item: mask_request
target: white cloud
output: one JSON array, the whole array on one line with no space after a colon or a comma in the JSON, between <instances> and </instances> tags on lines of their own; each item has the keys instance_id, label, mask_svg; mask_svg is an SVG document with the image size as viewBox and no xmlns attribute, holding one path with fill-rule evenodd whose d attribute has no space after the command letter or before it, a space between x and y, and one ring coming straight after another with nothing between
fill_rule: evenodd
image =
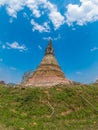
<instances>
[{"instance_id":1,"label":"white cloud","mask_svg":"<svg viewBox=\"0 0 98 130\"><path fill-rule=\"evenodd\" d=\"M43 37L43 40L45 40L49 41L51 38L53 41L52 37Z\"/></svg>"},{"instance_id":2,"label":"white cloud","mask_svg":"<svg viewBox=\"0 0 98 130\"><path fill-rule=\"evenodd\" d=\"M0 7L3 6L5 6L7 13L12 17L17 18L17 13L22 10L26 7L31 11L33 17L38 18L39 18L44 14L48 16L48 20L53 24L55 30L59 29L65 22L69 25L73 25L71 24L75 23L82 26L83 25L88 23L89 22L93 22L98 20L98 0L80 0L81 3L79 4L68 4L66 13L64 17L58 9L56 5L56 4L51 3L49 0L0 0ZM44 30L43 27L42 28L40 24L39 28L42 30ZM27 17L25 14L24 15L24 17ZM46 31L42 31L40 32L44 32ZM11 19L10 22L12 22ZM66 17L66 22L65 20ZM46 22L45 20L44 23ZM38 29L33 29L36 30ZM31 16L27 16L29 17Z\"/></svg>"},{"instance_id":3,"label":"white cloud","mask_svg":"<svg viewBox=\"0 0 98 130\"><path fill-rule=\"evenodd\" d=\"M56 11L52 10L54 11L50 13L49 16L55 28L56 31L60 26L64 24L65 20L64 22L64 17L58 12L55 10Z\"/></svg>"},{"instance_id":4,"label":"white cloud","mask_svg":"<svg viewBox=\"0 0 98 130\"><path fill-rule=\"evenodd\" d=\"M49 15L49 18L52 22L54 26L55 30L59 28L60 26L64 24L65 20L63 15L61 15L61 14L58 10L56 5L54 5L48 1L47 0L44 4L46 5L44 5L47 9L48 7L49 12L48 17Z\"/></svg>"},{"instance_id":5,"label":"white cloud","mask_svg":"<svg viewBox=\"0 0 98 130\"><path fill-rule=\"evenodd\" d=\"M91 52L98 50L98 47L92 47L94 48L90 49Z\"/></svg>"},{"instance_id":6,"label":"white cloud","mask_svg":"<svg viewBox=\"0 0 98 130\"><path fill-rule=\"evenodd\" d=\"M28 6L31 11L32 9L32 13L37 17L39 17L45 13L44 12L47 12L46 11L47 9L48 11L48 16L51 22L53 23L55 30L59 28L63 23L64 25L64 20L65 22L64 17L65 16L61 15L61 14L58 10L56 5L52 4L50 1L46 0L27 0L27 6ZM42 11L38 8L42 7L44 10L44 11L43 13L43 11L41 12Z\"/></svg>"},{"instance_id":7,"label":"white cloud","mask_svg":"<svg viewBox=\"0 0 98 130\"><path fill-rule=\"evenodd\" d=\"M59 33L58 36L52 39L54 40L57 41L55 40L61 39L61 35Z\"/></svg>"},{"instance_id":8,"label":"white cloud","mask_svg":"<svg viewBox=\"0 0 98 130\"><path fill-rule=\"evenodd\" d=\"M43 32L50 32L50 27L49 27L47 22L44 22L43 25L41 25L37 23L32 19L31 22L32 26L33 24L33 29L31 30L36 31L37 30L42 33Z\"/></svg>"},{"instance_id":9,"label":"white cloud","mask_svg":"<svg viewBox=\"0 0 98 130\"><path fill-rule=\"evenodd\" d=\"M72 28L73 31L77 30L75 29L77 28Z\"/></svg>"},{"instance_id":10,"label":"white cloud","mask_svg":"<svg viewBox=\"0 0 98 130\"><path fill-rule=\"evenodd\" d=\"M0 58L0 62L3 62L3 60L4 59Z\"/></svg>"},{"instance_id":11,"label":"white cloud","mask_svg":"<svg viewBox=\"0 0 98 130\"><path fill-rule=\"evenodd\" d=\"M5 49L6 47L6 45L2 45L2 48Z\"/></svg>"},{"instance_id":12,"label":"white cloud","mask_svg":"<svg viewBox=\"0 0 98 130\"><path fill-rule=\"evenodd\" d=\"M11 70L15 71L17 69L14 67L10 67L10 71Z\"/></svg>"},{"instance_id":13,"label":"white cloud","mask_svg":"<svg viewBox=\"0 0 98 130\"><path fill-rule=\"evenodd\" d=\"M75 23L82 26L83 25L88 23L89 22L93 22L98 20L98 0L80 0L81 4L82 5L73 4L69 4L67 7L67 12L65 14L66 18L66 22L68 25L72 25L75 21Z\"/></svg>"},{"instance_id":14,"label":"white cloud","mask_svg":"<svg viewBox=\"0 0 98 130\"><path fill-rule=\"evenodd\" d=\"M59 34L58 33L57 37L43 37L43 40L45 40L49 41L50 39L54 41L55 41L61 38L61 35Z\"/></svg>"},{"instance_id":15,"label":"white cloud","mask_svg":"<svg viewBox=\"0 0 98 130\"><path fill-rule=\"evenodd\" d=\"M25 12L23 12L23 17L29 20L29 17L27 13Z\"/></svg>"},{"instance_id":16,"label":"white cloud","mask_svg":"<svg viewBox=\"0 0 98 130\"><path fill-rule=\"evenodd\" d=\"M9 23L13 23L13 18L10 18L9 21Z\"/></svg>"},{"instance_id":17,"label":"white cloud","mask_svg":"<svg viewBox=\"0 0 98 130\"><path fill-rule=\"evenodd\" d=\"M20 1L16 0L0 0L0 6L4 6L5 4L7 12L10 16L11 16L15 18L17 17L17 12L18 12L23 9L25 2L24 0L18 0Z\"/></svg>"},{"instance_id":18,"label":"white cloud","mask_svg":"<svg viewBox=\"0 0 98 130\"><path fill-rule=\"evenodd\" d=\"M38 47L41 51L42 49L42 48L39 44Z\"/></svg>"},{"instance_id":19,"label":"white cloud","mask_svg":"<svg viewBox=\"0 0 98 130\"><path fill-rule=\"evenodd\" d=\"M21 51L26 51L28 49L24 46L26 45L19 45L19 43L15 41L16 42L10 43L7 42L6 45L2 45L2 48L5 49L15 49Z\"/></svg>"},{"instance_id":20,"label":"white cloud","mask_svg":"<svg viewBox=\"0 0 98 130\"><path fill-rule=\"evenodd\" d=\"M77 75L81 75L83 73L79 71L76 72Z\"/></svg>"},{"instance_id":21,"label":"white cloud","mask_svg":"<svg viewBox=\"0 0 98 130\"><path fill-rule=\"evenodd\" d=\"M5 6L6 9L8 14L13 17L16 18L17 18L17 13L22 10L24 9L24 7L30 8L29 9L32 13L33 16L37 18L41 17L43 14L47 14L48 18L52 23L54 27L55 30L59 28L62 24L64 24L65 19L64 18L64 17L58 10L56 5L51 3L49 0L0 0L0 6ZM42 7L42 11L41 9Z\"/></svg>"},{"instance_id":22,"label":"white cloud","mask_svg":"<svg viewBox=\"0 0 98 130\"><path fill-rule=\"evenodd\" d=\"M26 3L27 7L31 10L33 15L38 18L41 16L41 13L39 9L40 4L40 0L39 1L37 0L27 0Z\"/></svg>"}]
</instances>

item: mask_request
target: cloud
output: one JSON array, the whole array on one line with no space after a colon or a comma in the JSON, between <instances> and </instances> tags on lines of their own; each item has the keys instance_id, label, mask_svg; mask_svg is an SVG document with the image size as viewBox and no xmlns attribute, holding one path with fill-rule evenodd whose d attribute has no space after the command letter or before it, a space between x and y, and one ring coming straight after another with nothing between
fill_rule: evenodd
<instances>
[{"instance_id":1,"label":"cloud","mask_svg":"<svg viewBox=\"0 0 98 130\"><path fill-rule=\"evenodd\" d=\"M26 2L28 7L30 7L28 8L33 11L31 12L36 16L34 17L38 17L37 18L44 14L45 11L45 14L48 10L48 16L51 22L53 23L54 27L55 30L59 28L63 23L64 25L64 20L65 22L64 17L65 16L61 15L61 14L58 10L56 5L51 3L50 1L46 0L27 0L27 2ZM41 12L40 7L44 9L45 10Z\"/></svg>"},{"instance_id":2,"label":"cloud","mask_svg":"<svg viewBox=\"0 0 98 130\"><path fill-rule=\"evenodd\" d=\"M61 35L59 33L58 36L53 38L54 41L55 39L55 41L59 39L61 39Z\"/></svg>"},{"instance_id":3,"label":"cloud","mask_svg":"<svg viewBox=\"0 0 98 130\"><path fill-rule=\"evenodd\" d=\"M53 10L54 11L49 14L49 18L50 18L54 26L55 30L57 30L60 26L64 24L65 20L64 22L64 18L60 13Z\"/></svg>"},{"instance_id":4,"label":"cloud","mask_svg":"<svg viewBox=\"0 0 98 130\"><path fill-rule=\"evenodd\" d=\"M9 21L9 23L13 23L13 18L10 18Z\"/></svg>"},{"instance_id":5,"label":"cloud","mask_svg":"<svg viewBox=\"0 0 98 130\"><path fill-rule=\"evenodd\" d=\"M60 26L64 24L65 20L64 16L62 15L55 4L53 4L48 0L18 0L20 1L16 0L0 0L0 7L3 6L5 6L7 12L9 16L16 18L17 18L17 13L22 10L26 7L31 11L33 17L38 18L39 18L44 14L46 14L47 15L50 22L52 22L53 25L55 30L59 28L60 28ZM25 14L24 15L26 18ZM45 20L44 22L46 22ZM44 30L43 28L42 30Z\"/></svg>"},{"instance_id":6,"label":"cloud","mask_svg":"<svg viewBox=\"0 0 98 130\"><path fill-rule=\"evenodd\" d=\"M61 38L61 35L59 33L57 37L43 37L43 40L45 40L49 41L51 38L54 42L55 41Z\"/></svg>"},{"instance_id":7,"label":"cloud","mask_svg":"<svg viewBox=\"0 0 98 130\"><path fill-rule=\"evenodd\" d=\"M64 17L58 9L56 5L56 4L51 3L49 0L17 0L0 0L0 7L4 6L5 7L8 14L10 16L14 18L17 18L17 13L22 10L24 10L25 7L29 9L31 12L32 16L38 19L39 18L43 16L43 15L47 15L48 17L49 23L50 21L53 25L55 30L59 29L65 22L70 26L74 24L72 23L76 23L78 25L82 25L80 26L87 24L89 22L93 22L98 20L98 1L96 0L80 0L80 4L68 4L66 8L65 16ZM29 20L30 18L31 17L25 14L27 12L24 12L23 17L27 17ZM40 24L39 28L42 30L44 30ZM43 23L48 23L45 21L45 19ZM38 29L33 29L36 30L38 31ZM46 31L42 31L40 32L44 32ZM10 22L12 22L11 19ZM38 22L37 24L39 25Z\"/></svg>"},{"instance_id":8,"label":"cloud","mask_svg":"<svg viewBox=\"0 0 98 130\"><path fill-rule=\"evenodd\" d=\"M45 32L50 32L50 27L49 27L47 22L44 22L43 25L41 25L37 23L32 19L31 22L32 26L33 24L33 29L31 30L36 31L37 29L40 33Z\"/></svg>"},{"instance_id":9,"label":"cloud","mask_svg":"<svg viewBox=\"0 0 98 130\"><path fill-rule=\"evenodd\" d=\"M25 0L18 0L20 1L16 0L0 0L0 6L5 6L8 14L13 17L16 18L17 18L17 12L21 11L24 7L25 2L23 1Z\"/></svg>"},{"instance_id":10,"label":"cloud","mask_svg":"<svg viewBox=\"0 0 98 130\"><path fill-rule=\"evenodd\" d=\"M53 41L52 37L43 37L43 40L45 40L49 41L51 38Z\"/></svg>"},{"instance_id":11,"label":"cloud","mask_svg":"<svg viewBox=\"0 0 98 130\"><path fill-rule=\"evenodd\" d=\"M37 1L39 0L26 0L26 6L31 10L33 15L37 18L39 18L41 15L41 11L40 13L39 7L41 3L40 4L41 0Z\"/></svg>"},{"instance_id":12,"label":"cloud","mask_svg":"<svg viewBox=\"0 0 98 130\"><path fill-rule=\"evenodd\" d=\"M4 59L0 58L0 62L3 62L3 60Z\"/></svg>"},{"instance_id":13,"label":"cloud","mask_svg":"<svg viewBox=\"0 0 98 130\"><path fill-rule=\"evenodd\" d=\"M23 12L23 17L29 20L29 17L27 13L25 12Z\"/></svg>"},{"instance_id":14,"label":"cloud","mask_svg":"<svg viewBox=\"0 0 98 130\"><path fill-rule=\"evenodd\" d=\"M90 49L91 52L98 50L98 47L92 47L94 48Z\"/></svg>"},{"instance_id":15,"label":"cloud","mask_svg":"<svg viewBox=\"0 0 98 130\"><path fill-rule=\"evenodd\" d=\"M48 1L46 2L45 3L46 8L48 8L49 12L48 17L49 15L49 18L52 22L54 26L55 30L57 30L60 26L64 24L65 20L64 16L62 15L61 14L58 10L56 5L54 5Z\"/></svg>"},{"instance_id":16,"label":"cloud","mask_svg":"<svg viewBox=\"0 0 98 130\"><path fill-rule=\"evenodd\" d=\"M38 47L41 51L42 49L42 48L39 44Z\"/></svg>"},{"instance_id":17,"label":"cloud","mask_svg":"<svg viewBox=\"0 0 98 130\"><path fill-rule=\"evenodd\" d=\"M6 47L6 45L2 45L2 48L5 49Z\"/></svg>"},{"instance_id":18,"label":"cloud","mask_svg":"<svg viewBox=\"0 0 98 130\"><path fill-rule=\"evenodd\" d=\"M80 0L81 4L80 5L76 4L69 4L67 7L67 12L65 14L66 18L66 22L68 25L72 25L74 23L78 24L76 25L81 25L81 26L88 23L89 22L93 22L98 20L98 1L96 0Z\"/></svg>"},{"instance_id":19,"label":"cloud","mask_svg":"<svg viewBox=\"0 0 98 130\"><path fill-rule=\"evenodd\" d=\"M79 71L76 72L77 75L81 75L83 73Z\"/></svg>"},{"instance_id":20,"label":"cloud","mask_svg":"<svg viewBox=\"0 0 98 130\"><path fill-rule=\"evenodd\" d=\"M15 71L17 69L14 67L10 67L10 70Z\"/></svg>"},{"instance_id":21,"label":"cloud","mask_svg":"<svg viewBox=\"0 0 98 130\"><path fill-rule=\"evenodd\" d=\"M22 52L22 51L26 51L28 49L24 46L26 45L19 45L19 43L15 41L16 42L11 43L7 42L6 45L2 45L2 48L5 49L14 49L18 50Z\"/></svg>"}]
</instances>

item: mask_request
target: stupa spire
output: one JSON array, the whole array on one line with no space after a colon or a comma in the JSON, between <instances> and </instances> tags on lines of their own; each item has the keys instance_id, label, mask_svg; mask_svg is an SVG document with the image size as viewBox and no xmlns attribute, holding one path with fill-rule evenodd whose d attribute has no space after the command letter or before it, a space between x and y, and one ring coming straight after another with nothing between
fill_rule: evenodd
<instances>
[{"instance_id":1,"label":"stupa spire","mask_svg":"<svg viewBox=\"0 0 98 130\"><path fill-rule=\"evenodd\" d=\"M50 39L48 43L48 45L45 52L45 55L50 55L48 54L54 55L54 49L52 45L52 39Z\"/></svg>"}]
</instances>

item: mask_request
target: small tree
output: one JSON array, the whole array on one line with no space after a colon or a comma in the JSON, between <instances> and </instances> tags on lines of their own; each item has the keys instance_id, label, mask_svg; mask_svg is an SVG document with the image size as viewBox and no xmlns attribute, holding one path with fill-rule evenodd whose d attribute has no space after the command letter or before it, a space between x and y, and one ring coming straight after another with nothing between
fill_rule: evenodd
<instances>
[{"instance_id":1,"label":"small tree","mask_svg":"<svg viewBox=\"0 0 98 130\"><path fill-rule=\"evenodd\" d=\"M23 84L27 82L28 78L32 76L33 72L32 71L29 71L25 72L22 78L21 84Z\"/></svg>"},{"instance_id":2,"label":"small tree","mask_svg":"<svg viewBox=\"0 0 98 130\"><path fill-rule=\"evenodd\" d=\"M0 81L0 84L5 85L5 83L2 79L2 81Z\"/></svg>"}]
</instances>

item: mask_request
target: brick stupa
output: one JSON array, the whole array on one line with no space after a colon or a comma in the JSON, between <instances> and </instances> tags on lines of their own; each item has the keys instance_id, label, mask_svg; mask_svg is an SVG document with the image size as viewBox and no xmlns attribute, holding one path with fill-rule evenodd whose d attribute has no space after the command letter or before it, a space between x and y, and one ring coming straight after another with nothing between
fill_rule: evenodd
<instances>
[{"instance_id":1,"label":"brick stupa","mask_svg":"<svg viewBox=\"0 0 98 130\"><path fill-rule=\"evenodd\" d=\"M23 84L25 85L23 86L43 86L41 87L50 86L48 87L54 86L60 84L68 85L73 83L71 82L73 81L68 80L65 76L60 67L56 59L54 54L54 50L52 45L52 41L50 40L47 47L45 51L45 54L40 64L36 70L28 76Z\"/></svg>"}]
</instances>

